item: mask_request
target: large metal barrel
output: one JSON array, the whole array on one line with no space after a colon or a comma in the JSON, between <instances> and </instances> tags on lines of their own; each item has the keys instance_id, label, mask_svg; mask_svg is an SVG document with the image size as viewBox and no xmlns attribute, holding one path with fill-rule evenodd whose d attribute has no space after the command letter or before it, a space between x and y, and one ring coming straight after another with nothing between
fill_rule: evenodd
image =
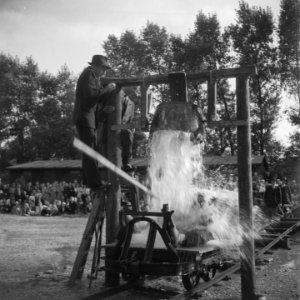
<instances>
[{"instance_id":1,"label":"large metal barrel","mask_svg":"<svg viewBox=\"0 0 300 300\"><path fill-rule=\"evenodd\" d=\"M203 124L204 120L202 113L199 107L196 106L189 103L181 102L176 102L172 101L167 103L162 103L158 105L154 115L151 127L150 133L159 130L175 130L189 132L193 132L200 131L203 135L204 128Z\"/></svg>"}]
</instances>

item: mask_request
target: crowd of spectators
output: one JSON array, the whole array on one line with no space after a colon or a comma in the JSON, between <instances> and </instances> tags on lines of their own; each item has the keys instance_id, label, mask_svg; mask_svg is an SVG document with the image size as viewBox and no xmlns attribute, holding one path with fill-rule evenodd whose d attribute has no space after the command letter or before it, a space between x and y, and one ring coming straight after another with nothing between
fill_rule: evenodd
<instances>
[{"instance_id":1,"label":"crowd of spectators","mask_svg":"<svg viewBox=\"0 0 300 300\"><path fill-rule=\"evenodd\" d=\"M89 188L76 181L72 182L52 182L54 183L27 182L24 186L18 183L8 184L2 182L0 177L0 213L9 213L27 216L52 216L64 214L75 214L79 213L86 214L91 211L92 203ZM275 173L266 172L266 174L261 174L253 172L252 180L253 186L253 196L254 204L262 207L267 214L284 214L295 204L300 205L300 187L296 180L280 176ZM225 183L223 188L233 190L237 188L238 182L237 176L230 174L226 180L220 180ZM215 176L212 177L216 180Z\"/></svg>"},{"instance_id":2,"label":"crowd of spectators","mask_svg":"<svg viewBox=\"0 0 300 300\"><path fill-rule=\"evenodd\" d=\"M90 190L85 186L76 181L72 182L55 182L51 183L29 182L23 186L18 183L9 184L3 183L0 178L0 213L7 213L16 214L24 216L52 216L64 214L75 214L79 213L86 214L90 212L92 205L90 194Z\"/></svg>"}]
</instances>

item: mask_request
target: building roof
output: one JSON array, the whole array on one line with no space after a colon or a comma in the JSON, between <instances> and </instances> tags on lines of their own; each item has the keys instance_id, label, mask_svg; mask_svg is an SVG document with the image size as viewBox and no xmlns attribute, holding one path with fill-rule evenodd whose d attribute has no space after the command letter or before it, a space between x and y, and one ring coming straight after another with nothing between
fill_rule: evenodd
<instances>
[{"instance_id":1,"label":"building roof","mask_svg":"<svg viewBox=\"0 0 300 300\"><path fill-rule=\"evenodd\" d=\"M41 160L39 161L34 161L8 167L7 169L10 170L28 170L47 169L80 169L82 168L82 164L81 160Z\"/></svg>"},{"instance_id":2,"label":"building roof","mask_svg":"<svg viewBox=\"0 0 300 300\"><path fill-rule=\"evenodd\" d=\"M82 168L82 164L81 160L43 160L37 161L29 162L13 166L6 168L9 170L30 170L51 169L69 169L78 170ZM227 156L223 157L219 156L203 156L203 164L207 166L230 165L237 165L237 156ZM149 158L134 158L131 162L136 168L147 167L149 164ZM267 164L265 156L261 155L257 156L252 156L252 164L254 165Z\"/></svg>"},{"instance_id":3,"label":"building roof","mask_svg":"<svg viewBox=\"0 0 300 300\"><path fill-rule=\"evenodd\" d=\"M237 156L223 156L225 157L219 156L205 156L204 155L203 160L204 165L237 165ZM253 155L251 160L253 165L258 165L266 163L266 159L265 156L261 155L253 156L255 155Z\"/></svg>"}]
</instances>

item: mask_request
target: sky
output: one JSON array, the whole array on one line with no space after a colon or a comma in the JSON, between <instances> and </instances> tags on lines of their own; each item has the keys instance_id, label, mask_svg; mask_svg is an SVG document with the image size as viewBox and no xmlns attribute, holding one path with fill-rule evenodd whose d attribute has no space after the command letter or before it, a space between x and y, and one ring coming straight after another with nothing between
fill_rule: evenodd
<instances>
[{"instance_id":1,"label":"sky","mask_svg":"<svg viewBox=\"0 0 300 300\"><path fill-rule=\"evenodd\" d=\"M127 30L131 30L139 34L149 21L166 28L168 33L178 34L185 38L189 32L193 31L196 17L200 10L206 14L216 13L222 27L235 22L236 15L235 11L238 7L239 0L212 0L208 1L198 0L104 0L0 0L0 52L17 56L23 61L26 57L31 56L38 63L40 70L56 74L62 65L66 64L73 73L77 74L83 69L94 54L104 54L102 46L108 35L112 34L118 37ZM270 7L276 20L280 10L280 0L246 0L250 6Z\"/></svg>"},{"instance_id":2,"label":"sky","mask_svg":"<svg viewBox=\"0 0 300 300\"><path fill-rule=\"evenodd\" d=\"M166 28L168 33L177 34L183 38L193 31L197 14L201 11L206 14L216 13L222 28L236 22L236 10L239 5L239 0L149 0L35 0L0 0L0 52L18 57L22 62L27 57L31 56L38 64L40 71L47 71L55 75L65 63L74 75L78 75L91 59L94 54L104 54L102 45L111 33L118 37L127 30L133 31L138 35L149 21ZM269 7L273 13L275 21L278 20L280 9L280 0L247 0L246 2L251 6ZM286 120L282 120L276 134L282 141L287 142L288 134L292 129Z\"/></svg>"}]
</instances>

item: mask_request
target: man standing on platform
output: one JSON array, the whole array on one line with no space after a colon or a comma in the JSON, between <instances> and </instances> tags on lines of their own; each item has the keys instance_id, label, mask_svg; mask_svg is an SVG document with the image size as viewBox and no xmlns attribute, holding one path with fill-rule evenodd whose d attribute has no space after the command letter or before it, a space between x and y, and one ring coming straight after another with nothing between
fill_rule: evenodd
<instances>
[{"instance_id":1,"label":"man standing on platform","mask_svg":"<svg viewBox=\"0 0 300 300\"><path fill-rule=\"evenodd\" d=\"M103 97L116 89L116 83L110 83L104 87L99 78L105 76L107 70L111 68L105 56L101 55L94 55L91 62L89 64L90 66L86 67L81 74L77 82L75 104L73 117L79 139L84 143L95 150L97 150L97 137L96 130L98 122L97 117L97 112L104 104ZM82 155L82 163L84 182L92 191L96 192L101 188L107 185L101 180L97 161L84 154Z\"/></svg>"}]
</instances>

